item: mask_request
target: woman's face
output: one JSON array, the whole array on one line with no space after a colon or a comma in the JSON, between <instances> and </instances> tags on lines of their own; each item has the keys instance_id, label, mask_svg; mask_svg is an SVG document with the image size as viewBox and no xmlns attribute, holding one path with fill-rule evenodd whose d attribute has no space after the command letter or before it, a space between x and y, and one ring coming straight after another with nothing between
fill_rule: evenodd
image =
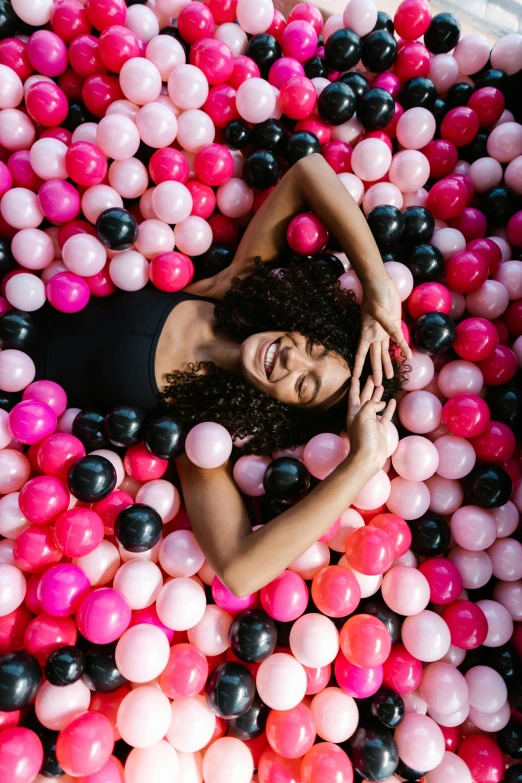
<instances>
[{"instance_id":1,"label":"woman's face","mask_svg":"<svg viewBox=\"0 0 522 783\"><path fill-rule=\"evenodd\" d=\"M333 352L328 352L323 346L313 343L307 338L295 332L265 332L250 336L241 344L241 365L244 377L254 387L287 404L310 408L327 408L336 403L345 394L351 374L349 367L341 356Z\"/></svg>"}]
</instances>

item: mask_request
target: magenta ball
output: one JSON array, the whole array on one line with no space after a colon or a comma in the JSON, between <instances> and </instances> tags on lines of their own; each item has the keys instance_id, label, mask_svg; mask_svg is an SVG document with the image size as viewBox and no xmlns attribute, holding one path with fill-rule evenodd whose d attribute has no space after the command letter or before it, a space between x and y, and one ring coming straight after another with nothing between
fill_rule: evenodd
<instances>
[{"instance_id":1,"label":"magenta ball","mask_svg":"<svg viewBox=\"0 0 522 783\"><path fill-rule=\"evenodd\" d=\"M383 667L379 666L368 668L363 668L350 663L346 658L342 652L338 652L334 665L335 677L339 685L344 692L354 698L367 698L375 694L381 686L383 681Z\"/></svg>"},{"instance_id":2,"label":"magenta ball","mask_svg":"<svg viewBox=\"0 0 522 783\"><path fill-rule=\"evenodd\" d=\"M261 590L261 602L264 609L273 619L285 622L295 620L303 614L308 602L308 590L305 582L298 574L287 570Z\"/></svg>"},{"instance_id":3,"label":"magenta ball","mask_svg":"<svg viewBox=\"0 0 522 783\"><path fill-rule=\"evenodd\" d=\"M471 438L479 435L489 426L490 416L489 408L485 401L476 395L470 394L460 394L453 397L445 403L442 412L442 421L452 434L465 438Z\"/></svg>"},{"instance_id":4,"label":"magenta ball","mask_svg":"<svg viewBox=\"0 0 522 783\"><path fill-rule=\"evenodd\" d=\"M89 592L91 588L89 580L84 571L78 565L71 564L59 564L46 571L40 579L38 587L38 595L43 611L52 616L67 616L75 613L79 608L82 602Z\"/></svg>"},{"instance_id":5,"label":"magenta ball","mask_svg":"<svg viewBox=\"0 0 522 783\"><path fill-rule=\"evenodd\" d=\"M57 422L56 412L47 404L38 400L28 399L16 404L9 414L9 427L14 438L22 443L30 445L39 441L56 430Z\"/></svg>"},{"instance_id":6,"label":"magenta ball","mask_svg":"<svg viewBox=\"0 0 522 783\"><path fill-rule=\"evenodd\" d=\"M189 284L194 276L194 267L190 258L182 253L175 251L166 251L153 256L151 261L149 270L151 282L160 290L170 292L175 292L183 289Z\"/></svg>"},{"instance_id":7,"label":"magenta ball","mask_svg":"<svg viewBox=\"0 0 522 783\"><path fill-rule=\"evenodd\" d=\"M462 579L458 570L454 564L445 558L439 557L425 560L419 567L419 571L423 574L428 582L430 591L430 601L435 604L444 605L452 603L456 601L462 591Z\"/></svg>"},{"instance_id":8,"label":"magenta ball","mask_svg":"<svg viewBox=\"0 0 522 783\"><path fill-rule=\"evenodd\" d=\"M116 641L128 627L131 619L131 609L125 597L116 590L109 588L100 588L90 593L82 602L77 615L78 628L84 637L94 644L106 644Z\"/></svg>"},{"instance_id":9,"label":"magenta ball","mask_svg":"<svg viewBox=\"0 0 522 783\"><path fill-rule=\"evenodd\" d=\"M48 283L46 289L47 297L52 306L61 312L68 313L73 313L78 312L86 306L90 297L90 290L86 281L81 277L75 274L68 272L61 272L52 277Z\"/></svg>"},{"instance_id":10,"label":"magenta ball","mask_svg":"<svg viewBox=\"0 0 522 783\"><path fill-rule=\"evenodd\" d=\"M287 240L292 250L302 255L312 255L321 252L327 244L329 236L329 232L321 220L311 213L303 213L293 218L290 223L287 230Z\"/></svg>"},{"instance_id":11,"label":"magenta ball","mask_svg":"<svg viewBox=\"0 0 522 783\"><path fill-rule=\"evenodd\" d=\"M80 197L78 192L72 184L63 180L47 180L40 188L38 192L38 204L42 212L47 219L54 223L64 223L76 218L80 210Z\"/></svg>"},{"instance_id":12,"label":"magenta ball","mask_svg":"<svg viewBox=\"0 0 522 783\"><path fill-rule=\"evenodd\" d=\"M21 490L18 502L20 509L26 518L32 523L43 525L53 521L60 514L67 509L69 502L69 494L64 484L55 476L35 476Z\"/></svg>"}]
</instances>

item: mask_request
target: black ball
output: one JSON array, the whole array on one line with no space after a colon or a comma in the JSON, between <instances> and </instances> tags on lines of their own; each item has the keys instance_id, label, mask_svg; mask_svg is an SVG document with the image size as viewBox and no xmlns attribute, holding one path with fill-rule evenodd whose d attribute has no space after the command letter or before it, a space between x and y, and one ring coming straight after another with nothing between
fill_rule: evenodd
<instances>
[{"instance_id":1,"label":"black ball","mask_svg":"<svg viewBox=\"0 0 522 783\"><path fill-rule=\"evenodd\" d=\"M250 708L240 716L227 721L228 734L241 740L249 740L261 735L265 730L267 720L270 710L261 700L256 693L253 702Z\"/></svg>"},{"instance_id":2,"label":"black ball","mask_svg":"<svg viewBox=\"0 0 522 783\"><path fill-rule=\"evenodd\" d=\"M305 70L305 74L307 78L312 79L318 77L326 78L328 73L328 69L326 65L326 61L320 57L313 57L305 62L304 66Z\"/></svg>"},{"instance_id":3,"label":"black ball","mask_svg":"<svg viewBox=\"0 0 522 783\"><path fill-rule=\"evenodd\" d=\"M408 522L412 535L412 541L411 548L414 553L426 557L436 557L444 554L448 551L451 538L451 532L449 526L443 518L434 512L428 511L420 517Z\"/></svg>"},{"instance_id":4,"label":"black ball","mask_svg":"<svg viewBox=\"0 0 522 783\"><path fill-rule=\"evenodd\" d=\"M360 58L361 52L361 42L359 37L352 30L345 28L341 28L330 35L325 44L325 59L329 68L338 71L346 71L356 65Z\"/></svg>"},{"instance_id":5,"label":"black ball","mask_svg":"<svg viewBox=\"0 0 522 783\"><path fill-rule=\"evenodd\" d=\"M298 160L312 154L321 152L321 145L316 135L308 131L299 131L291 134L288 140L285 156L286 160L290 166L295 164Z\"/></svg>"},{"instance_id":6,"label":"black ball","mask_svg":"<svg viewBox=\"0 0 522 783\"><path fill-rule=\"evenodd\" d=\"M181 420L169 415L163 415L153 419L148 426L145 435L145 442L148 449L155 456L161 459L170 459L180 457L184 452L185 441L187 432Z\"/></svg>"},{"instance_id":7,"label":"black ball","mask_svg":"<svg viewBox=\"0 0 522 783\"><path fill-rule=\"evenodd\" d=\"M113 250L120 251L129 249L136 241L138 237L138 224L135 217L127 210L119 207L112 207L101 212L96 221L96 230L98 238L104 246Z\"/></svg>"},{"instance_id":8,"label":"black ball","mask_svg":"<svg viewBox=\"0 0 522 783\"><path fill-rule=\"evenodd\" d=\"M401 240L403 244L409 247L426 243L430 240L433 235L435 228L435 221L431 212L424 207L418 206L411 206L402 211L405 223L404 231Z\"/></svg>"},{"instance_id":9,"label":"black ball","mask_svg":"<svg viewBox=\"0 0 522 783\"><path fill-rule=\"evenodd\" d=\"M388 249L381 251L381 257L384 264L389 261L400 262L397 252L392 250L388 248Z\"/></svg>"},{"instance_id":10,"label":"black ball","mask_svg":"<svg viewBox=\"0 0 522 783\"><path fill-rule=\"evenodd\" d=\"M254 149L258 149L269 150L277 155L281 154L286 146L288 136L288 132L285 126L280 120L273 119L269 119L254 126L251 133L251 142Z\"/></svg>"},{"instance_id":11,"label":"black ball","mask_svg":"<svg viewBox=\"0 0 522 783\"><path fill-rule=\"evenodd\" d=\"M93 122L100 121L85 106L82 101L78 100L74 101L70 101L69 104L68 113L66 119L61 125L72 133L81 125L87 122Z\"/></svg>"},{"instance_id":12,"label":"black ball","mask_svg":"<svg viewBox=\"0 0 522 783\"><path fill-rule=\"evenodd\" d=\"M411 330L411 339L414 346L422 353L441 354L449 350L455 341L456 333L455 324L449 316L443 313L435 312L422 314L413 324Z\"/></svg>"},{"instance_id":13,"label":"black ball","mask_svg":"<svg viewBox=\"0 0 522 783\"><path fill-rule=\"evenodd\" d=\"M319 270L324 270L325 273L330 274L336 279L344 273L344 266L338 257L332 253L327 251L323 251L313 257L313 266Z\"/></svg>"},{"instance_id":14,"label":"black ball","mask_svg":"<svg viewBox=\"0 0 522 783\"><path fill-rule=\"evenodd\" d=\"M378 11L377 17L377 21L372 31L373 32L377 30L385 30L392 35L394 34L394 23L392 18L386 12L382 11Z\"/></svg>"},{"instance_id":15,"label":"black ball","mask_svg":"<svg viewBox=\"0 0 522 783\"><path fill-rule=\"evenodd\" d=\"M518 765L514 764L505 771L504 776L502 783L522 783L522 765Z\"/></svg>"},{"instance_id":16,"label":"black ball","mask_svg":"<svg viewBox=\"0 0 522 783\"><path fill-rule=\"evenodd\" d=\"M79 412L73 421L72 430L72 434L82 442L88 452L108 447L110 444L105 435L104 420L104 415L98 411L87 409Z\"/></svg>"},{"instance_id":17,"label":"black ball","mask_svg":"<svg viewBox=\"0 0 522 783\"><path fill-rule=\"evenodd\" d=\"M247 712L253 704L255 693L255 682L247 668L241 664L233 662L226 662L217 666L210 674L206 686L206 698L208 706L217 716L227 719L237 718Z\"/></svg>"},{"instance_id":18,"label":"black ball","mask_svg":"<svg viewBox=\"0 0 522 783\"><path fill-rule=\"evenodd\" d=\"M321 118L330 124L336 126L348 121L352 117L355 112L356 104L356 98L352 89L344 83L338 81L330 84L321 92L318 102L318 110Z\"/></svg>"},{"instance_id":19,"label":"black ball","mask_svg":"<svg viewBox=\"0 0 522 783\"><path fill-rule=\"evenodd\" d=\"M350 87L355 94L356 98L360 98L369 88L369 82L365 75L358 71L351 71L341 75L338 80L340 82Z\"/></svg>"},{"instance_id":20,"label":"black ball","mask_svg":"<svg viewBox=\"0 0 522 783\"><path fill-rule=\"evenodd\" d=\"M428 77L414 77L406 82L402 89L399 100L404 110L416 107L422 107L431 111L434 107L437 96L437 92L434 84Z\"/></svg>"},{"instance_id":21,"label":"black ball","mask_svg":"<svg viewBox=\"0 0 522 783\"><path fill-rule=\"evenodd\" d=\"M142 438L146 416L142 409L135 407L121 405L114 408L105 418L105 429L109 442L118 447L129 447L139 442Z\"/></svg>"},{"instance_id":22,"label":"black ball","mask_svg":"<svg viewBox=\"0 0 522 783\"><path fill-rule=\"evenodd\" d=\"M496 733L496 737L497 743L502 752L511 758L516 759L522 759L522 725L514 721L509 721L505 727Z\"/></svg>"},{"instance_id":23,"label":"black ball","mask_svg":"<svg viewBox=\"0 0 522 783\"><path fill-rule=\"evenodd\" d=\"M432 18L428 29L424 35L424 41L425 45L430 52L434 54L446 53L454 49L459 40L461 29L458 19L452 13L439 13Z\"/></svg>"},{"instance_id":24,"label":"black ball","mask_svg":"<svg viewBox=\"0 0 522 783\"><path fill-rule=\"evenodd\" d=\"M215 243L204 253L195 259L198 279L203 279L214 276L225 269L230 266L235 255L235 248L229 244L219 243Z\"/></svg>"},{"instance_id":25,"label":"black ball","mask_svg":"<svg viewBox=\"0 0 522 783\"><path fill-rule=\"evenodd\" d=\"M63 769L58 762L56 754L56 745L58 736L58 732L53 732L49 731L45 736L39 735L43 748L43 761L40 770L40 774L44 777L49 779L54 778L60 778L65 774Z\"/></svg>"},{"instance_id":26,"label":"black ball","mask_svg":"<svg viewBox=\"0 0 522 783\"><path fill-rule=\"evenodd\" d=\"M442 120L449 110L446 101L441 98L437 98L432 109L432 113L435 118L437 126L437 133L440 129L440 125Z\"/></svg>"},{"instance_id":27,"label":"black ball","mask_svg":"<svg viewBox=\"0 0 522 783\"><path fill-rule=\"evenodd\" d=\"M246 183L251 187L257 190L265 190L275 185L279 179L281 174L281 169L278 158L272 151L264 149L255 149L245 157L243 165L243 177Z\"/></svg>"},{"instance_id":28,"label":"black ball","mask_svg":"<svg viewBox=\"0 0 522 783\"><path fill-rule=\"evenodd\" d=\"M270 68L276 60L282 56L281 48L275 37L267 33L261 33L252 36L247 45L245 54L253 60L258 66L263 78L267 78Z\"/></svg>"},{"instance_id":29,"label":"black ball","mask_svg":"<svg viewBox=\"0 0 522 783\"><path fill-rule=\"evenodd\" d=\"M403 720L405 715L405 707L404 702L399 694L389 688L382 686L374 695L371 699L371 712L374 717L379 719L387 728L392 729L396 728Z\"/></svg>"},{"instance_id":30,"label":"black ball","mask_svg":"<svg viewBox=\"0 0 522 783\"><path fill-rule=\"evenodd\" d=\"M67 476L67 486L72 495L81 502L92 503L103 499L109 495L116 486L116 471L111 462L105 457L97 455L87 455L74 464L70 469Z\"/></svg>"},{"instance_id":31,"label":"black ball","mask_svg":"<svg viewBox=\"0 0 522 783\"><path fill-rule=\"evenodd\" d=\"M127 683L127 679L123 676L116 665L115 656L115 652L116 644L108 644L106 645L92 645L87 649L85 657L85 668L84 679L89 688L97 692L106 693L113 692Z\"/></svg>"},{"instance_id":32,"label":"black ball","mask_svg":"<svg viewBox=\"0 0 522 783\"><path fill-rule=\"evenodd\" d=\"M492 420L501 422L507 425L516 432L522 428L522 389L503 385L498 387L488 387L487 402L490 408L491 416Z\"/></svg>"},{"instance_id":33,"label":"black ball","mask_svg":"<svg viewBox=\"0 0 522 783\"><path fill-rule=\"evenodd\" d=\"M507 89L509 82L509 78L507 73L499 69L490 69L482 72L474 81L474 89L476 90L488 86L495 87L503 92Z\"/></svg>"},{"instance_id":34,"label":"black ball","mask_svg":"<svg viewBox=\"0 0 522 783\"><path fill-rule=\"evenodd\" d=\"M229 122L224 129L223 133L226 144L235 149L243 149L249 145L251 138L251 130L249 125L243 119L236 119Z\"/></svg>"},{"instance_id":35,"label":"black ball","mask_svg":"<svg viewBox=\"0 0 522 783\"><path fill-rule=\"evenodd\" d=\"M367 781L375 782L383 780L391 776L395 771L399 762L399 758L397 746L391 734L379 723L369 722L366 726L360 725L346 744L353 765L357 773Z\"/></svg>"},{"instance_id":36,"label":"black ball","mask_svg":"<svg viewBox=\"0 0 522 783\"><path fill-rule=\"evenodd\" d=\"M405 222L404 217L400 210L393 206L387 205L382 205L376 207L370 211L366 217L370 229L379 247L385 247L401 241L405 226Z\"/></svg>"},{"instance_id":37,"label":"black ball","mask_svg":"<svg viewBox=\"0 0 522 783\"><path fill-rule=\"evenodd\" d=\"M281 457L272 461L267 468L265 473L263 482L266 493L272 498L276 500L283 501L296 502L300 499L305 496L308 491L310 483L310 475L305 465L300 460L290 457Z\"/></svg>"},{"instance_id":38,"label":"black ball","mask_svg":"<svg viewBox=\"0 0 522 783\"><path fill-rule=\"evenodd\" d=\"M467 503L489 509L502 506L510 499L512 492L512 481L508 473L502 468L495 464L482 463L475 466L468 475L461 479Z\"/></svg>"},{"instance_id":39,"label":"black ball","mask_svg":"<svg viewBox=\"0 0 522 783\"><path fill-rule=\"evenodd\" d=\"M85 659L83 651L78 646L65 646L59 648L51 653L45 665L45 675L47 679L52 685L59 686L64 686L72 684L82 677L85 667Z\"/></svg>"},{"instance_id":40,"label":"black ball","mask_svg":"<svg viewBox=\"0 0 522 783\"><path fill-rule=\"evenodd\" d=\"M247 609L236 615L229 629L229 640L231 649L237 658L247 663L259 663L268 658L273 652L277 643L277 630L273 619L261 609Z\"/></svg>"},{"instance_id":41,"label":"black ball","mask_svg":"<svg viewBox=\"0 0 522 783\"><path fill-rule=\"evenodd\" d=\"M479 129L479 130L474 139L470 143L459 148L459 158L471 163L480 158L488 156L487 149L487 143L489 136L489 131L484 129Z\"/></svg>"},{"instance_id":42,"label":"black ball","mask_svg":"<svg viewBox=\"0 0 522 783\"><path fill-rule=\"evenodd\" d=\"M18 310L12 310L3 314L0 318L0 345L3 350L10 349L14 349L26 352L34 344L36 337L36 329L33 319L28 313Z\"/></svg>"},{"instance_id":43,"label":"black ball","mask_svg":"<svg viewBox=\"0 0 522 783\"><path fill-rule=\"evenodd\" d=\"M396 59L398 51L397 43L392 33L385 29L380 29L372 32L365 38L362 44L361 57L363 64L370 72L377 73L381 73L387 70L392 66Z\"/></svg>"},{"instance_id":44,"label":"black ball","mask_svg":"<svg viewBox=\"0 0 522 783\"><path fill-rule=\"evenodd\" d=\"M41 677L41 669L36 659L31 655L25 652L13 652L0 657L0 712L10 712L20 710L29 705L36 696L40 685Z\"/></svg>"},{"instance_id":45,"label":"black ball","mask_svg":"<svg viewBox=\"0 0 522 783\"><path fill-rule=\"evenodd\" d=\"M9 241L0 237L0 275L3 276L13 269L15 264L14 258L11 252L11 246Z\"/></svg>"},{"instance_id":46,"label":"black ball","mask_svg":"<svg viewBox=\"0 0 522 783\"><path fill-rule=\"evenodd\" d=\"M21 400L21 393L17 392L7 392L0 390L0 408L9 412L13 408L15 404Z\"/></svg>"},{"instance_id":47,"label":"black ball","mask_svg":"<svg viewBox=\"0 0 522 783\"><path fill-rule=\"evenodd\" d=\"M509 690L519 681L522 673L522 662L519 655L513 646L508 643L499 647L491 648L480 647L484 655L484 663L497 671L506 682Z\"/></svg>"},{"instance_id":48,"label":"black ball","mask_svg":"<svg viewBox=\"0 0 522 783\"><path fill-rule=\"evenodd\" d=\"M440 278L444 270L445 261L443 256L439 249L430 244L419 244L412 249L409 255L405 258L404 262L411 272L416 286L425 282L435 282Z\"/></svg>"},{"instance_id":49,"label":"black ball","mask_svg":"<svg viewBox=\"0 0 522 783\"><path fill-rule=\"evenodd\" d=\"M10 0L0 0L0 41L14 36L17 28L18 18L12 7Z\"/></svg>"},{"instance_id":50,"label":"black ball","mask_svg":"<svg viewBox=\"0 0 522 783\"><path fill-rule=\"evenodd\" d=\"M479 207L486 217L490 225L499 225L507 222L517 209L517 203L514 192L505 187L499 185L488 190L479 196Z\"/></svg>"},{"instance_id":51,"label":"black ball","mask_svg":"<svg viewBox=\"0 0 522 783\"><path fill-rule=\"evenodd\" d=\"M127 551L137 553L148 551L160 541L162 533L163 523L161 517L157 511L151 507L140 503L136 503L120 511L116 518L114 531L117 542Z\"/></svg>"},{"instance_id":52,"label":"black ball","mask_svg":"<svg viewBox=\"0 0 522 783\"><path fill-rule=\"evenodd\" d=\"M367 131L372 131L379 130L387 126L391 121L395 112L395 101L389 92L380 88L372 88L366 92L358 99L357 110L357 117Z\"/></svg>"},{"instance_id":53,"label":"black ball","mask_svg":"<svg viewBox=\"0 0 522 783\"><path fill-rule=\"evenodd\" d=\"M412 783L417 781L425 775L424 771L415 770L409 767L399 758L399 762L397 766L397 775L409 782L411 781Z\"/></svg>"},{"instance_id":54,"label":"black ball","mask_svg":"<svg viewBox=\"0 0 522 783\"><path fill-rule=\"evenodd\" d=\"M281 514L288 510L288 506L270 498L266 495L263 495L259 509L262 522L266 524Z\"/></svg>"},{"instance_id":55,"label":"black ball","mask_svg":"<svg viewBox=\"0 0 522 783\"><path fill-rule=\"evenodd\" d=\"M469 84L465 82L457 82L449 88L446 97L446 102L449 108L453 108L467 105L469 99L473 93L473 87Z\"/></svg>"},{"instance_id":56,"label":"black ball","mask_svg":"<svg viewBox=\"0 0 522 783\"><path fill-rule=\"evenodd\" d=\"M372 596L367 599L363 599L358 606L356 612L358 614L369 614L377 618L383 622L387 629L393 644L399 641L402 622L400 617L388 607L382 599Z\"/></svg>"}]
</instances>

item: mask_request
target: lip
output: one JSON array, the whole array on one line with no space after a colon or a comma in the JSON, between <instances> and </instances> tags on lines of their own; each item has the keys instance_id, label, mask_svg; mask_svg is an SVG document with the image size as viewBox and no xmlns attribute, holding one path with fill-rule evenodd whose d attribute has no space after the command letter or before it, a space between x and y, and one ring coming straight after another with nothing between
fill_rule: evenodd
<instances>
[{"instance_id":1,"label":"lip","mask_svg":"<svg viewBox=\"0 0 522 783\"><path fill-rule=\"evenodd\" d=\"M263 370L265 376L268 381L270 380L267 373L265 366L265 359L268 351L271 346L275 343L277 343L277 340L271 340L264 343L261 347L261 366ZM277 360L277 348L276 353L274 359Z\"/></svg>"}]
</instances>

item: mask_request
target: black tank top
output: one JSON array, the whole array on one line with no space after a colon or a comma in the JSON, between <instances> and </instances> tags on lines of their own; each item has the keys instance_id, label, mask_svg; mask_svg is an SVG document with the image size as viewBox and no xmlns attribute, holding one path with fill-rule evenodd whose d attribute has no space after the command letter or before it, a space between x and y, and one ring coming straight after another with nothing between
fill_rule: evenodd
<instances>
[{"instance_id":1,"label":"black tank top","mask_svg":"<svg viewBox=\"0 0 522 783\"><path fill-rule=\"evenodd\" d=\"M48 305L34 313L41 340L34 354L38 377L52 380L63 386L67 393L69 406L86 407L109 407L124 403L140 407L146 411L155 410L161 399L155 376L155 354L161 332L167 318L175 306L186 300L211 300L184 292L166 293L151 287L147 287L137 292L129 293L122 292L103 299L91 299L87 307L77 314L61 314Z\"/></svg>"}]
</instances>

